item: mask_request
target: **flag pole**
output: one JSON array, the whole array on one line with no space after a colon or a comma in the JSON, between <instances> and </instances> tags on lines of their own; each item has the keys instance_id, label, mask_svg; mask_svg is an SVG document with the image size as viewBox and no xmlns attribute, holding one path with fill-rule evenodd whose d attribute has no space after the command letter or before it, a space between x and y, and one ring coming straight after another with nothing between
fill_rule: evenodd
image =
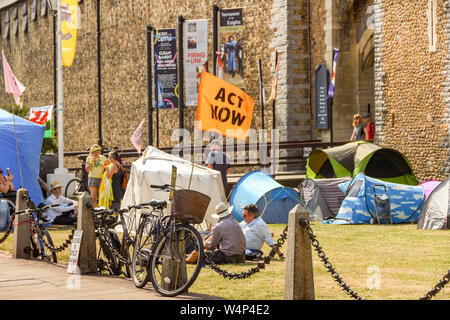
<instances>
[{"instance_id":1,"label":"flag pole","mask_svg":"<svg viewBox=\"0 0 450 320\"><path fill-rule=\"evenodd\" d=\"M261 59L258 59L257 63L259 72L260 91L260 99L261 111L261 115L262 129L264 130L265 127L264 122L264 112L265 114L264 105L264 89L262 75L262 66Z\"/></svg>"},{"instance_id":2,"label":"flag pole","mask_svg":"<svg viewBox=\"0 0 450 320\"><path fill-rule=\"evenodd\" d=\"M63 121L63 96L62 73L62 54L61 21L61 1L57 1L57 64L57 81L58 85L57 104L57 115L58 145L58 168L63 170L64 166L64 144Z\"/></svg>"},{"instance_id":3,"label":"flag pole","mask_svg":"<svg viewBox=\"0 0 450 320\"><path fill-rule=\"evenodd\" d=\"M15 108L16 104L11 97L12 105L12 113L13 119L14 131L16 147L18 163L20 177L21 183L21 187L24 187L23 181L23 177L21 167L19 150L17 134L16 128L15 115Z\"/></svg>"}]
</instances>

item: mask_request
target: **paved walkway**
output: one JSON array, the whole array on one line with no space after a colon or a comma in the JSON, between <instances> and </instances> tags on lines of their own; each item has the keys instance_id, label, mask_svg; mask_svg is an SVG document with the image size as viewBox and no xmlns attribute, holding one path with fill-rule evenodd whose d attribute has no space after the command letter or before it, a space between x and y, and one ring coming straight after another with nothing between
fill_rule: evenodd
<instances>
[{"instance_id":1,"label":"paved walkway","mask_svg":"<svg viewBox=\"0 0 450 320\"><path fill-rule=\"evenodd\" d=\"M168 300L172 299L181 300L215 300L221 298L210 296L190 293L172 298L167 298L160 295L152 288L151 283L142 289L136 288L132 280L121 277L92 275L72 275L67 273L67 267L49 263L36 259L27 260L23 259L12 259L10 254L4 252L0 252L0 291L2 300L164 300Z\"/></svg>"}]
</instances>

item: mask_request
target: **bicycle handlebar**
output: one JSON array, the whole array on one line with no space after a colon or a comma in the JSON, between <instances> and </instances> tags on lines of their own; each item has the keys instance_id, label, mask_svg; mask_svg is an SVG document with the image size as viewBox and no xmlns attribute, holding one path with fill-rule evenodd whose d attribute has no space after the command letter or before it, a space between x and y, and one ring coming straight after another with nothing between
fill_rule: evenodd
<instances>
[{"instance_id":1,"label":"bicycle handlebar","mask_svg":"<svg viewBox=\"0 0 450 320\"><path fill-rule=\"evenodd\" d=\"M157 189L161 189L163 191L175 191L176 189L168 184L163 184L165 185L150 185L151 188Z\"/></svg>"},{"instance_id":2,"label":"bicycle handlebar","mask_svg":"<svg viewBox=\"0 0 450 320\"><path fill-rule=\"evenodd\" d=\"M45 212L49 209L54 207L58 207L61 205L57 204L55 205L47 205L40 208L30 208L23 210L14 212L12 215L14 215L26 213L36 212L41 213Z\"/></svg>"}]
</instances>

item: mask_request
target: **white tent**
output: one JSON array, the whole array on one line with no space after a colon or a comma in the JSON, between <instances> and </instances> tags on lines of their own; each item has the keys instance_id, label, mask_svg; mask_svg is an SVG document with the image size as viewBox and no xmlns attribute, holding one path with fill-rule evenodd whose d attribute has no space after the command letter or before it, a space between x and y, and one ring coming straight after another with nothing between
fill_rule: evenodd
<instances>
[{"instance_id":1,"label":"white tent","mask_svg":"<svg viewBox=\"0 0 450 320\"><path fill-rule=\"evenodd\" d=\"M431 193L428 198L422 210L418 223L418 229L440 230L448 228L448 224L450 224L449 217L450 219L449 200L449 194L450 180L448 179L438 185Z\"/></svg>"},{"instance_id":2,"label":"white tent","mask_svg":"<svg viewBox=\"0 0 450 320\"><path fill-rule=\"evenodd\" d=\"M164 152L158 149L148 146L141 157L132 163L130 175L127 187L122 203L122 208L132 205L147 202L153 199L164 200L169 200L169 192L161 191L150 187L150 185L162 185L171 183L172 165L177 168L176 186L184 189L188 189L197 191L207 195L211 198L204 220L200 227L204 230L208 229L216 224L217 219L210 217L215 211L215 206L221 202L227 202L221 178L220 172L191 162L181 158ZM170 213L170 202L167 209ZM136 229L135 225L130 229Z\"/></svg>"}]
</instances>

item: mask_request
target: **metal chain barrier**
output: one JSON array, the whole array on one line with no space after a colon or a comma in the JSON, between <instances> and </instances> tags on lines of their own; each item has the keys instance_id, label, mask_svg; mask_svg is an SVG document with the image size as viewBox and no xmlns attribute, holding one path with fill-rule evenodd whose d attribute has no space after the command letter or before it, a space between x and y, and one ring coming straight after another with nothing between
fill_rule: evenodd
<instances>
[{"instance_id":1,"label":"metal chain barrier","mask_svg":"<svg viewBox=\"0 0 450 320\"><path fill-rule=\"evenodd\" d=\"M340 275L337 273L332 265L329 261L321 247L319 242L313 232L311 228L310 224L308 220L301 220L300 223L302 227L304 227L311 241L312 245L318 254L319 257L324 264L325 267L340 287L349 295L356 300L363 300L363 298L346 284L342 279Z\"/></svg>"},{"instance_id":2,"label":"metal chain barrier","mask_svg":"<svg viewBox=\"0 0 450 320\"><path fill-rule=\"evenodd\" d=\"M4 235L3 236L0 240L0 244L4 242L8 237L12 230L13 225L14 221L14 217L16 216L13 215L10 222L7 230L6 230Z\"/></svg>"},{"instance_id":3,"label":"metal chain barrier","mask_svg":"<svg viewBox=\"0 0 450 320\"><path fill-rule=\"evenodd\" d=\"M286 226L280 237L277 241L276 245L273 247L268 256L265 257L263 263L258 263L257 267L252 268L247 271L239 273L230 272L226 270L222 269L213 262L206 257L206 263L216 272L221 275L225 278L232 279L243 279L248 278L258 272L262 269L264 269L266 264L269 264L271 260L282 245L283 245L287 238L288 227Z\"/></svg>"},{"instance_id":4,"label":"metal chain barrier","mask_svg":"<svg viewBox=\"0 0 450 320\"><path fill-rule=\"evenodd\" d=\"M44 245L46 247L52 252L60 252L65 250L72 242L75 230L77 229L77 225L75 224L73 230L72 228L71 233L62 245L58 247L55 247L47 242L44 231L40 228L39 227L37 222L33 220L31 222L30 230L32 233L36 233L41 241Z\"/></svg>"},{"instance_id":5,"label":"metal chain barrier","mask_svg":"<svg viewBox=\"0 0 450 320\"><path fill-rule=\"evenodd\" d=\"M423 297L418 300L431 300L432 296L433 297L443 289L450 281L450 269L448 272L438 284Z\"/></svg>"}]
</instances>

